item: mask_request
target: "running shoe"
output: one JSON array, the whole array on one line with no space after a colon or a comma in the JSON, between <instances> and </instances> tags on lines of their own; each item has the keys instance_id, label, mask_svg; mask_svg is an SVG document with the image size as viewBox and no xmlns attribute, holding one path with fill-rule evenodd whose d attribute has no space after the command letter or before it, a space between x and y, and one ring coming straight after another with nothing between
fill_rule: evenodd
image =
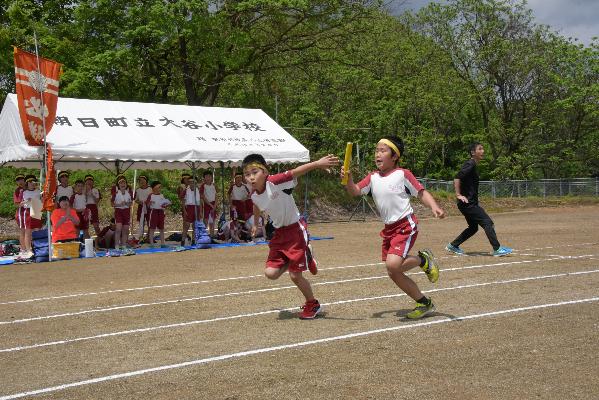
<instances>
[{"instance_id":1,"label":"running shoe","mask_svg":"<svg viewBox=\"0 0 599 400\"><path fill-rule=\"evenodd\" d=\"M301 308L302 311L299 314L299 318L302 319L312 319L316 318L317 314L319 314L322 309L318 301L319 300L313 299L315 300L307 301Z\"/></svg>"},{"instance_id":2,"label":"running shoe","mask_svg":"<svg viewBox=\"0 0 599 400\"><path fill-rule=\"evenodd\" d=\"M445 248L447 251L453 253L457 255L463 255L464 253L464 252L460 247L456 246L453 246L450 242Z\"/></svg>"},{"instance_id":3,"label":"running shoe","mask_svg":"<svg viewBox=\"0 0 599 400\"><path fill-rule=\"evenodd\" d=\"M512 253L514 249L502 246L500 247L491 254L496 257L506 256Z\"/></svg>"},{"instance_id":4,"label":"running shoe","mask_svg":"<svg viewBox=\"0 0 599 400\"><path fill-rule=\"evenodd\" d=\"M430 282L434 283L438 281L439 275L439 269L434 259L434 255L430 249L425 249L417 253L425 259L425 264L421 268L426 275Z\"/></svg>"},{"instance_id":5,"label":"running shoe","mask_svg":"<svg viewBox=\"0 0 599 400\"><path fill-rule=\"evenodd\" d=\"M434 312L436 308L435 307L431 300L429 298L429 304L416 303L416 307L409 313L406 316L406 318L411 319L419 319L430 313Z\"/></svg>"}]
</instances>

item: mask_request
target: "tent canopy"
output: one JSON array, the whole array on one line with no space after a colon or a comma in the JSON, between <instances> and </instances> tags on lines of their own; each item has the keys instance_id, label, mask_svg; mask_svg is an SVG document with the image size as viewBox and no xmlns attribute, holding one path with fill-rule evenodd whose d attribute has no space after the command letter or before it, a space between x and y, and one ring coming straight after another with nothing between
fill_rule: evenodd
<instances>
[{"instance_id":1,"label":"tent canopy","mask_svg":"<svg viewBox=\"0 0 599 400\"><path fill-rule=\"evenodd\" d=\"M262 154L268 163L309 162L309 151L260 109L223 108L96 100L65 98L58 98L56 121L47 138L53 149L57 169L89 169L110 168L118 163L126 168L134 163L136 168L151 169L167 169L186 168L192 165L196 168L218 165L220 161L228 165L238 165L245 156L252 153ZM43 148L29 146L25 140L19 114L16 94L9 94L0 115L0 164L6 165L38 167L43 154Z\"/></svg>"}]
</instances>

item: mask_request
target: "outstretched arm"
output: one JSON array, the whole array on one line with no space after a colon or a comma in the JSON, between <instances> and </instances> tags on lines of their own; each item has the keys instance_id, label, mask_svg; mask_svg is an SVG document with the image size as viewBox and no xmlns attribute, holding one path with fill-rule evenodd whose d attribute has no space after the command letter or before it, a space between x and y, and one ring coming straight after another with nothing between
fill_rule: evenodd
<instances>
[{"instance_id":1,"label":"outstretched arm","mask_svg":"<svg viewBox=\"0 0 599 400\"><path fill-rule=\"evenodd\" d=\"M339 159L335 156L330 154L316 161L304 164L299 166L291 171L292 177L296 178L303 175L312 170L319 169L328 169L334 166L339 165Z\"/></svg>"},{"instance_id":2,"label":"outstretched arm","mask_svg":"<svg viewBox=\"0 0 599 400\"><path fill-rule=\"evenodd\" d=\"M345 187L348 194L352 196L359 196L361 193L360 187L355 183L354 183L351 171L348 171L348 179L347 183ZM344 176L344 172L345 172L343 167L341 167L341 172L340 177L343 178Z\"/></svg>"}]
</instances>

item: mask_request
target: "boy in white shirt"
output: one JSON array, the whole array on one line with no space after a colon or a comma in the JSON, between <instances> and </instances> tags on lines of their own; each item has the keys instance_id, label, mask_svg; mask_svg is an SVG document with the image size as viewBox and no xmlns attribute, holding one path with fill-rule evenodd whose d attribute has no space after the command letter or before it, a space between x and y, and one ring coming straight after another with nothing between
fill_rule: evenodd
<instances>
[{"instance_id":1,"label":"boy in white shirt","mask_svg":"<svg viewBox=\"0 0 599 400\"><path fill-rule=\"evenodd\" d=\"M89 220L87 212L86 203L87 201L86 196L83 191L84 183L80 180L76 180L74 187L74 194L71 196L70 201L71 206L76 212L79 219L79 223L78 227L79 231L83 231L84 238L89 238Z\"/></svg>"},{"instance_id":2,"label":"boy in white shirt","mask_svg":"<svg viewBox=\"0 0 599 400\"><path fill-rule=\"evenodd\" d=\"M199 190L197 187L195 179L191 178L188 178L187 183L188 183L182 200L183 204L183 229L182 233L181 246L184 246L189 228L190 224L193 225L196 221L201 219L201 195ZM193 227L192 230L193 242L195 242L195 230Z\"/></svg>"},{"instance_id":3,"label":"boy in white shirt","mask_svg":"<svg viewBox=\"0 0 599 400\"><path fill-rule=\"evenodd\" d=\"M156 229L159 229L161 247L166 247L164 234L165 208L169 206L172 203L161 194L161 183L157 181L153 181L151 185L152 192L148 197L146 201L146 205L149 210L149 242L151 247L154 247L154 234Z\"/></svg>"},{"instance_id":4,"label":"boy in white shirt","mask_svg":"<svg viewBox=\"0 0 599 400\"><path fill-rule=\"evenodd\" d=\"M351 174L348 170L348 181L346 186L347 191L352 197L371 193L385 225L379 236L383 237L382 252L382 260L385 262L388 274L395 284L416 302L416 307L405 316L410 319L417 319L435 311L435 307L430 298L425 297L415 282L405 274L409 270L419 266L432 284L438 281L439 269L430 250L419 251L417 256L407 255L415 242L418 234L418 222L410 203L410 196L419 198L423 204L430 208L435 218L444 218L445 213L438 205L430 193L426 191L409 170L398 167L399 160L404 150L404 143L398 136L380 139L375 149L375 161L377 170L371 173L358 183L354 183ZM343 178L344 172L342 167L341 175Z\"/></svg>"},{"instance_id":5,"label":"boy in white shirt","mask_svg":"<svg viewBox=\"0 0 599 400\"><path fill-rule=\"evenodd\" d=\"M200 192L203 203L203 219L205 226L209 227L209 232L211 237L214 237L215 224L216 218L216 195L217 193L216 188L213 182L213 176L211 172L207 171L203 175L203 182L200 188Z\"/></svg>"},{"instance_id":6,"label":"boy in white shirt","mask_svg":"<svg viewBox=\"0 0 599 400\"><path fill-rule=\"evenodd\" d=\"M319 169L327 169L339 163L339 159L331 154L317 161L308 163L280 174L270 175L264 157L258 154L252 154L244 158L242 165L244 175L253 188L252 198L253 204L254 224L251 237L255 235L261 212L266 212L272 220L276 230L273 237L269 243L269 254L266 263L265 274L268 279L277 279L287 270L292 281L298 288L305 298L305 303L299 315L299 319L313 319L321 310L320 303L314 297L310 283L302 274L307 268L312 274L317 274L317 265L311 250L305 222L300 220L298 210L291 193L293 189L297 184L297 178L312 170Z\"/></svg>"}]
</instances>

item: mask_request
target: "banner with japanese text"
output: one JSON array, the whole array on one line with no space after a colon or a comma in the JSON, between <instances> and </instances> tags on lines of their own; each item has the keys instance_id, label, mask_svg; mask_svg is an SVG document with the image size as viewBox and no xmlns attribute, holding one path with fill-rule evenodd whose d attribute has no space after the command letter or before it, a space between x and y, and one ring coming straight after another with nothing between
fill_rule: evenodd
<instances>
[{"instance_id":1,"label":"banner with japanese text","mask_svg":"<svg viewBox=\"0 0 599 400\"><path fill-rule=\"evenodd\" d=\"M57 107L60 74L62 65L52 60L39 57L39 72L38 68L38 58L33 54L14 47L14 56L16 83L16 89L19 106L19 112L25 138L30 146L39 146L43 145L45 137L50 131L54 123Z\"/></svg>"}]
</instances>

